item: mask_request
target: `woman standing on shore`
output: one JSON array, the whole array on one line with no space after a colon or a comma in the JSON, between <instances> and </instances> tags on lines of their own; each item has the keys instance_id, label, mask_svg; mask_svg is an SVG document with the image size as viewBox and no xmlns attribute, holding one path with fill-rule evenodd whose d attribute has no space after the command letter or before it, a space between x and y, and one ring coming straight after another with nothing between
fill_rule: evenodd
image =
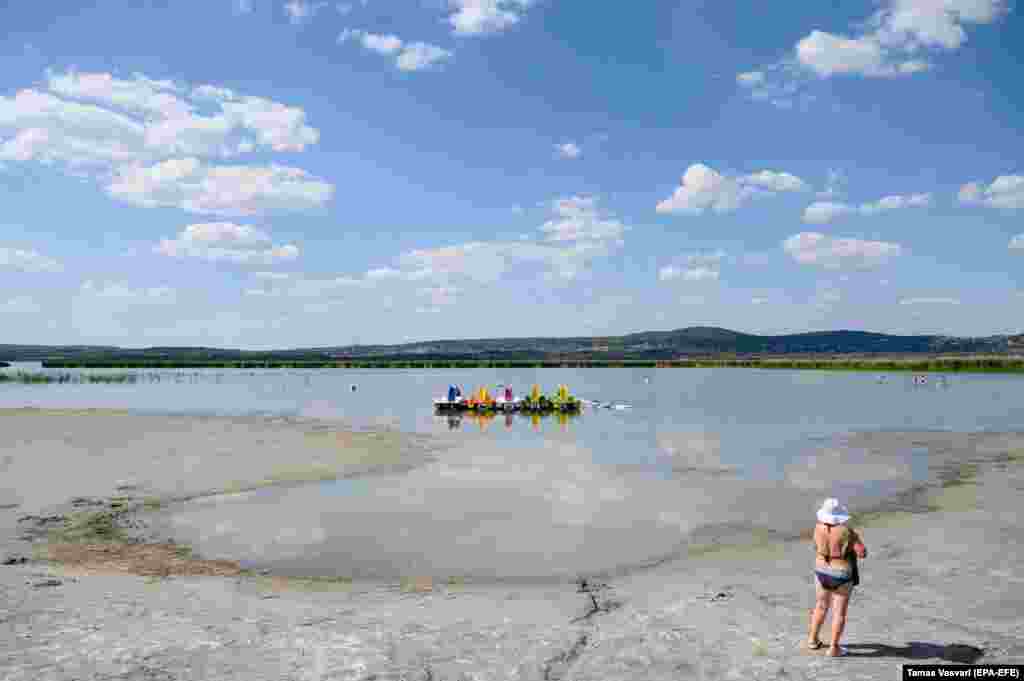
<instances>
[{"instance_id":1,"label":"woman standing on shore","mask_svg":"<svg viewBox=\"0 0 1024 681\"><path fill-rule=\"evenodd\" d=\"M849 512L837 499L830 498L825 500L817 513L817 522L813 534L816 555L814 568L816 595L816 603L810 615L810 624L807 646L811 649L819 649L825 646L817 636L828 612L832 610L832 636L828 654L832 656L842 656L846 652L839 644L845 628L849 600L853 589L859 582L856 559L866 557L866 549L860 536L848 526Z\"/></svg>"}]
</instances>

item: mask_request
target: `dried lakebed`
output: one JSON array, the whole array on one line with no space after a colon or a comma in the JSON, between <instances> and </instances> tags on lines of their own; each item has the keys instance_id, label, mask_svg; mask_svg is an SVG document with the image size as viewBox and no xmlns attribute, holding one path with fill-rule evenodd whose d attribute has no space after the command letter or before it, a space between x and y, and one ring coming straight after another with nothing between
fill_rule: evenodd
<instances>
[{"instance_id":1,"label":"dried lakebed","mask_svg":"<svg viewBox=\"0 0 1024 681\"><path fill-rule=\"evenodd\" d=\"M852 656L837 661L801 651L811 593L809 546L771 536L753 543L695 545L650 566L578 584L568 579L536 583L507 583L410 573L386 580L248 573L236 561L199 558L186 545L132 541L155 538L150 520L172 503L222 492L346 476L416 472L447 459L451 444L392 433L351 433L313 422L135 416L120 412L0 412L0 424L16 445L1 457L5 483L0 484L1 563L0 632L0 678L6 679L470 679L889 678L907 661L1023 661L1024 653L1020 504L1024 439L1018 435L877 433L852 436L852 445L882 453L905 445L928 449L937 464L937 482L888 499L863 519L872 553L853 604L847 638Z\"/></svg>"}]
</instances>

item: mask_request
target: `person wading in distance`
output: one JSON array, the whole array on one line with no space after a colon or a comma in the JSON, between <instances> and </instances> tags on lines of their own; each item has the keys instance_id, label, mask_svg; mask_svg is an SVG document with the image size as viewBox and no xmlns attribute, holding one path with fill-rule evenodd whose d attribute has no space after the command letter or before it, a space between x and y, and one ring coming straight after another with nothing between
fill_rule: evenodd
<instances>
[{"instance_id":1,"label":"person wading in distance","mask_svg":"<svg viewBox=\"0 0 1024 681\"><path fill-rule=\"evenodd\" d=\"M832 610L832 636L828 652L832 656L846 655L846 651L839 644L845 628L849 601L853 589L859 582L857 559L866 558L867 550L860 535L848 526L849 512L837 499L831 498L825 500L817 513L817 523L813 532L816 558L814 570L816 597L815 606L811 612L807 648L815 650L825 646L817 637L828 612Z\"/></svg>"}]
</instances>

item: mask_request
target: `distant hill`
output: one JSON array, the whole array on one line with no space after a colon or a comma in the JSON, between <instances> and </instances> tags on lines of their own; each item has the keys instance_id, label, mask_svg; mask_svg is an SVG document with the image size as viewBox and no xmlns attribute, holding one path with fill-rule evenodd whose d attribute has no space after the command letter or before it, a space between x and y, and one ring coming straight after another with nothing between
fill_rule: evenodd
<instances>
[{"instance_id":1,"label":"distant hill","mask_svg":"<svg viewBox=\"0 0 1024 681\"><path fill-rule=\"evenodd\" d=\"M373 359L431 357L478 359L531 359L555 356L598 359L669 359L683 356L746 355L904 355L951 353L974 354L1000 354L1024 352L1024 335L965 338L926 335L904 336L845 330L771 336L748 334L717 327L690 327L669 331L653 331L611 337L515 338L444 340L391 345L367 345L257 351L196 347L159 347L140 349L127 349L109 346L56 346L0 345L0 361L133 359L146 360L217 361L276 359L298 360Z\"/></svg>"}]
</instances>

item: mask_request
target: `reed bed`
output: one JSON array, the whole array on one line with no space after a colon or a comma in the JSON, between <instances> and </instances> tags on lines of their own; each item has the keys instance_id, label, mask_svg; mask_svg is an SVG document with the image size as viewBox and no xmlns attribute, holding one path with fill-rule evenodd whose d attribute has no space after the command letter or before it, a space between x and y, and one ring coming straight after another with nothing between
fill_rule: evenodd
<instances>
[{"instance_id":1,"label":"reed bed","mask_svg":"<svg viewBox=\"0 0 1024 681\"><path fill-rule=\"evenodd\" d=\"M898 372L969 372L1024 373L1024 356L977 356L931 357L890 357L886 358L854 357L704 358L684 358L668 360L594 359L467 360L463 359L423 358L412 360L383 359L320 361L189 361L159 360L45 361L42 366L49 369L95 368L118 369L242 369L246 370L269 369L407 369L536 368L744 368L769 369ZM103 377L96 378L95 382L117 382Z\"/></svg>"},{"instance_id":2,"label":"reed bed","mask_svg":"<svg viewBox=\"0 0 1024 681\"><path fill-rule=\"evenodd\" d=\"M973 358L874 359L774 359L752 360L681 360L658 362L658 367L669 368L746 368L769 369L857 371L908 372L926 373L931 372L965 372L1024 373L1024 358L988 357Z\"/></svg>"},{"instance_id":3,"label":"reed bed","mask_svg":"<svg viewBox=\"0 0 1024 681\"><path fill-rule=\"evenodd\" d=\"M0 383L41 384L133 384L145 381L148 377L144 374L134 373L104 374L76 373L19 372L0 372Z\"/></svg>"}]
</instances>

